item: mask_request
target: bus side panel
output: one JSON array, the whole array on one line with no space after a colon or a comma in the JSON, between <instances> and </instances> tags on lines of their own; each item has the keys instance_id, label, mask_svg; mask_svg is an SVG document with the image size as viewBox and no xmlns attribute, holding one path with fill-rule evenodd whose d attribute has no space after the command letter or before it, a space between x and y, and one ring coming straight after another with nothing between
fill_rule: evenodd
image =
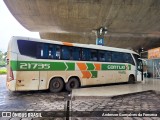
<instances>
[{"instance_id":1,"label":"bus side panel","mask_svg":"<svg viewBox=\"0 0 160 120\"><path fill-rule=\"evenodd\" d=\"M18 91L33 90L38 90L39 82L39 71L18 71L17 74L17 79L16 90Z\"/></svg>"},{"instance_id":2,"label":"bus side panel","mask_svg":"<svg viewBox=\"0 0 160 120\"><path fill-rule=\"evenodd\" d=\"M97 77L95 78L91 78L91 72L87 71L83 70L85 71L75 70L77 71L67 71L66 73L66 77L67 79L65 80L69 80L70 77L75 76L79 78L81 85L82 86L91 85L100 84L98 82L98 78Z\"/></svg>"},{"instance_id":3,"label":"bus side panel","mask_svg":"<svg viewBox=\"0 0 160 120\"><path fill-rule=\"evenodd\" d=\"M66 71L49 71L47 72L47 76L48 80L47 78L46 82L43 82L47 85L47 88L46 89L50 88L49 87L50 81L53 79L51 78L60 77L64 80L64 82L68 81L66 79ZM44 84L43 89L45 86ZM46 84L46 83L47 83L48 84ZM40 86L40 88L41 88L41 87Z\"/></svg>"},{"instance_id":4,"label":"bus side panel","mask_svg":"<svg viewBox=\"0 0 160 120\"><path fill-rule=\"evenodd\" d=\"M100 70L102 71L98 71L98 80L99 84L104 84L111 83L115 83L115 81L114 77L115 71L102 70L104 71Z\"/></svg>"},{"instance_id":5,"label":"bus side panel","mask_svg":"<svg viewBox=\"0 0 160 120\"><path fill-rule=\"evenodd\" d=\"M16 85L17 71L16 72L17 68L17 54L10 51L8 51L7 54L7 80L6 85L9 90L14 91L16 90Z\"/></svg>"},{"instance_id":6,"label":"bus side panel","mask_svg":"<svg viewBox=\"0 0 160 120\"><path fill-rule=\"evenodd\" d=\"M40 71L40 77L39 81L40 79L39 90L43 90L48 89L48 85L49 81L48 76L48 71Z\"/></svg>"},{"instance_id":7,"label":"bus side panel","mask_svg":"<svg viewBox=\"0 0 160 120\"><path fill-rule=\"evenodd\" d=\"M127 74L126 79L127 77L126 81L123 82L128 82L129 78L129 77L131 74L134 75L136 81L136 78L135 73L136 69L135 65L131 65L130 64L131 68L130 70L127 70Z\"/></svg>"},{"instance_id":8,"label":"bus side panel","mask_svg":"<svg viewBox=\"0 0 160 120\"><path fill-rule=\"evenodd\" d=\"M123 82L128 82L129 76L131 74L133 74L134 76L135 72L135 68L134 70L135 67L133 65L126 63L125 64L123 63L124 64L126 69L124 70L118 70L117 72L116 83Z\"/></svg>"},{"instance_id":9,"label":"bus side panel","mask_svg":"<svg viewBox=\"0 0 160 120\"><path fill-rule=\"evenodd\" d=\"M76 71L75 75L79 76L81 84L81 86L90 85L103 84L110 83L114 83L115 81L115 75L114 77L115 71L103 70L102 71L103 67L102 69L102 63L94 62L77 62L76 65ZM70 72L69 74L71 74Z\"/></svg>"},{"instance_id":10,"label":"bus side panel","mask_svg":"<svg viewBox=\"0 0 160 120\"><path fill-rule=\"evenodd\" d=\"M65 83L67 83L69 79L69 78L74 76L78 77L82 85L83 83L82 75L80 71L66 71L66 78Z\"/></svg>"},{"instance_id":11,"label":"bus side panel","mask_svg":"<svg viewBox=\"0 0 160 120\"><path fill-rule=\"evenodd\" d=\"M17 79L16 90L20 91L29 90L38 90L39 84L39 71L33 69L33 67L31 69L31 66L33 66L30 62L31 61L25 61L29 58L19 54L18 57L18 64ZM22 61L24 62L21 62Z\"/></svg>"},{"instance_id":12,"label":"bus side panel","mask_svg":"<svg viewBox=\"0 0 160 120\"><path fill-rule=\"evenodd\" d=\"M66 79L67 81L70 77L75 76L79 78L80 80L81 86L92 85L104 84L109 83L114 83L115 81L113 79L114 76L113 75L112 73L111 75L109 71L99 71L101 70L97 71L93 71L98 74L96 76L92 76L93 72L91 71L83 71L77 70L75 71L67 71L66 74ZM88 74L88 78L87 76Z\"/></svg>"},{"instance_id":13,"label":"bus side panel","mask_svg":"<svg viewBox=\"0 0 160 120\"><path fill-rule=\"evenodd\" d=\"M68 75L71 74L75 76L78 76L80 80L81 84L81 86L92 85L99 84L98 79L97 73L99 72L95 71L93 66L95 65L91 62L79 61L81 62L76 62L75 65L75 72L74 74L70 73L72 72L68 73ZM93 72L94 74L96 73L96 77L93 77ZM90 64L92 67L89 67Z\"/></svg>"}]
</instances>

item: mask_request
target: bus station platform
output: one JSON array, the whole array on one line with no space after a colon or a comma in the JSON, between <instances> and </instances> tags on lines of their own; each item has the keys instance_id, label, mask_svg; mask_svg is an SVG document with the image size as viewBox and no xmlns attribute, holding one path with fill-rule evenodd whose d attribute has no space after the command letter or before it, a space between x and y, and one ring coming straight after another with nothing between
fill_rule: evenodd
<instances>
[{"instance_id":1,"label":"bus station platform","mask_svg":"<svg viewBox=\"0 0 160 120\"><path fill-rule=\"evenodd\" d=\"M142 81L139 81L134 84L130 84L126 83L122 84L114 84L108 85L97 87L98 86L94 87L89 87L89 88L87 87L78 89L74 89L72 92L72 97L88 97L86 96L91 97L109 97L121 95L136 93L141 92L152 90L158 92L160 92L160 79L152 79L146 78Z\"/></svg>"},{"instance_id":2,"label":"bus station platform","mask_svg":"<svg viewBox=\"0 0 160 120\"><path fill-rule=\"evenodd\" d=\"M75 89L72 91L71 104L71 108L70 106L73 115L72 116L73 120L77 120L77 116L78 116L78 120L88 119L88 117L87 116L91 117L89 119L94 120L98 120L96 119L103 120L155 120L160 120L160 79L145 79L145 80L141 82L137 82L134 84L126 84L128 83L120 84L115 84L102 86L98 87L94 87ZM75 112L77 111L81 111L82 112ZM124 112L125 114L122 113Z\"/></svg>"}]
</instances>

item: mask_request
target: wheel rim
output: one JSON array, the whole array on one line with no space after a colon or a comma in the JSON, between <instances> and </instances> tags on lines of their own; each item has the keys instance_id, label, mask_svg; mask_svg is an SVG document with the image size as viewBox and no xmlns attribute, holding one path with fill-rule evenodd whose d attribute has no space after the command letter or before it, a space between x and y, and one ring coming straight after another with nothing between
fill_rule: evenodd
<instances>
[{"instance_id":1,"label":"wheel rim","mask_svg":"<svg viewBox=\"0 0 160 120\"><path fill-rule=\"evenodd\" d=\"M71 88L74 88L75 86L75 82L71 82L70 85Z\"/></svg>"},{"instance_id":2,"label":"wheel rim","mask_svg":"<svg viewBox=\"0 0 160 120\"><path fill-rule=\"evenodd\" d=\"M53 83L53 87L55 88L59 88L60 86L60 82L56 81Z\"/></svg>"},{"instance_id":3,"label":"wheel rim","mask_svg":"<svg viewBox=\"0 0 160 120\"><path fill-rule=\"evenodd\" d=\"M135 77L131 76L129 81L132 83L134 82L134 78Z\"/></svg>"},{"instance_id":4,"label":"wheel rim","mask_svg":"<svg viewBox=\"0 0 160 120\"><path fill-rule=\"evenodd\" d=\"M131 77L131 79L134 83L134 77Z\"/></svg>"}]
</instances>

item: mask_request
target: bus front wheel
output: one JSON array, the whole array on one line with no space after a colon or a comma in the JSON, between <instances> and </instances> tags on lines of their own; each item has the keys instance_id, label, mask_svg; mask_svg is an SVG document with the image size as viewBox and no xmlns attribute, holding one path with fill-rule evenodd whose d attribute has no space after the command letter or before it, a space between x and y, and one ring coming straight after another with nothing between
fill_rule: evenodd
<instances>
[{"instance_id":1,"label":"bus front wheel","mask_svg":"<svg viewBox=\"0 0 160 120\"><path fill-rule=\"evenodd\" d=\"M129 78L128 83L130 84L134 84L135 83L135 79L134 75L130 75Z\"/></svg>"},{"instance_id":2,"label":"bus front wheel","mask_svg":"<svg viewBox=\"0 0 160 120\"><path fill-rule=\"evenodd\" d=\"M57 93L58 92L62 91L62 90L64 87L64 83L62 79L60 78L53 78L50 83L49 88L50 91L53 92Z\"/></svg>"},{"instance_id":3,"label":"bus front wheel","mask_svg":"<svg viewBox=\"0 0 160 120\"><path fill-rule=\"evenodd\" d=\"M73 88L79 88L80 86L79 80L76 78L70 78L68 82L66 84L66 90L70 92L71 92Z\"/></svg>"}]
</instances>

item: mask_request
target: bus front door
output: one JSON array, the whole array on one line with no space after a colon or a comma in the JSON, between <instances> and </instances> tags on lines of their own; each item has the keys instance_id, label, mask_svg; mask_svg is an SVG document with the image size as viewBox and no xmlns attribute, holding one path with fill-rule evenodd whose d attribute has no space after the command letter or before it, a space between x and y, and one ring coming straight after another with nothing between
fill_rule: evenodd
<instances>
[{"instance_id":1,"label":"bus front door","mask_svg":"<svg viewBox=\"0 0 160 120\"><path fill-rule=\"evenodd\" d=\"M141 60L139 60L139 63L137 65L137 71L136 69L137 73L137 81L142 81L143 79L143 64Z\"/></svg>"}]
</instances>

